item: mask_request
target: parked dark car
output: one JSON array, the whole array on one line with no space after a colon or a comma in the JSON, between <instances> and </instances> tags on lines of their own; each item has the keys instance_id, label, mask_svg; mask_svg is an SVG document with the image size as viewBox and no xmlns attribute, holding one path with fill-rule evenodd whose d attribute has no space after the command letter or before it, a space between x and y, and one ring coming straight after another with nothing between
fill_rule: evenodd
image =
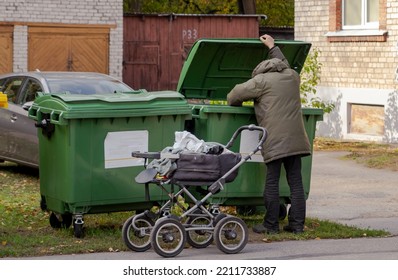
<instances>
[{"instance_id":1,"label":"parked dark car","mask_svg":"<svg viewBox=\"0 0 398 280\"><path fill-rule=\"evenodd\" d=\"M46 93L83 94L113 94L123 92L129 92L134 91L129 86L118 80L108 75L98 73L84 72L37 72L12 73L0 75L0 91L7 95L8 103L8 108L0 108L0 161L8 161L35 168L39 168L39 158L37 129L33 120L29 119L28 114L28 110L37 96L39 92Z\"/></svg>"}]
</instances>

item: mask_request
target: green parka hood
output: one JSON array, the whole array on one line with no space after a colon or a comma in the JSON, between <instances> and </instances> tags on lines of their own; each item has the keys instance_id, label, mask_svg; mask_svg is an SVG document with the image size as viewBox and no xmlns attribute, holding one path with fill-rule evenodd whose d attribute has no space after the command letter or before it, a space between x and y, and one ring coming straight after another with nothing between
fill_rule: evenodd
<instances>
[{"instance_id":1,"label":"green parka hood","mask_svg":"<svg viewBox=\"0 0 398 280\"><path fill-rule=\"evenodd\" d=\"M259 74L261 74L271 72L280 72L290 67L280 59L278 58L273 58L271 59L265 60L257 65L257 67L253 70L252 74L252 78Z\"/></svg>"}]
</instances>

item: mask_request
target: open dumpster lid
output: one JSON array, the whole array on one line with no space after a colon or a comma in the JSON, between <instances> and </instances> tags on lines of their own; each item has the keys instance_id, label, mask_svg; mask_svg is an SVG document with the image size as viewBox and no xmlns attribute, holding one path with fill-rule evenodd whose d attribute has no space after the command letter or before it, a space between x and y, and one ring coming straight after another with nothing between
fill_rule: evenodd
<instances>
[{"instance_id":1,"label":"open dumpster lid","mask_svg":"<svg viewBox=\"0 0 398 280\"><path fill-rule=\"evenodd\" d=\"M244 82L251 78L252 71L261 61L268 58L268 48L258 39L202 39L195 42L190 51L181 71L180 77L177 88L177 91L181 93L187 98L218 100L225 100L227 94L236 84ZM275 44L279 46L289 63L291 67L300 73L312 44L303 41L283 40L275 40Z\"/></svg>"}]
</instances>

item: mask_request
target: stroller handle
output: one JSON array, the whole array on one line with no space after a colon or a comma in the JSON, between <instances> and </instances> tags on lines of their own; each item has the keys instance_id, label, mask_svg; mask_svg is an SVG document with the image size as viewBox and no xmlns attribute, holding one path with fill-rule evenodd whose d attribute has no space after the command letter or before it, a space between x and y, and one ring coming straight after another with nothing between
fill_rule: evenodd
<instances>
[{"instance_id":1,"label":"stroller handle","mask_svg":"<svg viewBox=\"0 0 398 280\"><path fill-rule=\"evenodd\" d=\"M262 147L262 146L265 141L267 137L267 130L264 128L259 126L253 125L255 124L252 124L248 125L242 126L237 129L233 135L230 140L225 147L227 149L231 147L238 136L242 131L247 130L252 131L257 130L262 132L262 134L261 138L258 143L257 146L253 152L255 153L263 148Z\"/></svg>"}]
</instances>

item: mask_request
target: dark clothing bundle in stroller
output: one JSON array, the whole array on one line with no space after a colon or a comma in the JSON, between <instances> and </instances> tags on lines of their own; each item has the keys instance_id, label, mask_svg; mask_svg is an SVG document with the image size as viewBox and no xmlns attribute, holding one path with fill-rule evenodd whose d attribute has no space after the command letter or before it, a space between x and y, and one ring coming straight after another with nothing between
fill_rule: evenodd
<instances>
[{"instance_id":1,"label":"dark clothing bundle in stroller","mask_svg":"<svg viewBox=\"0 0 398 280\"><path fill-rule=\"evenodd\" d=\"M237 177L239 167L260 150L268 135L264 128L253 125L239 127L226 146L214 145L205 152L190 152L171 153L157 152L133 152L132 157L145 158L145 168L136 178L136 182L145 184L146 195L149 199L149 184L155 184L168 194L169 200L162 205L156 212L149 210L131 217L125 222L122 232L122 236L125 243L131 250L139 252L146 251L152 246L156 253L164 257L173 257L179 254L184 248L186 241L194 248L204 248L208 246L214 241L218 249L227 254L239 253L246 245L248 241L248 229L243 220L237 217L220 213L218 205L208 205L207 201L211 196L223 190L226 183L231 182ZM262 136L257 145L247 156L243 157L238 153L233 153L228 150L243 130L258 130L262 132ZM153 159L155 163L164 163L165 159L177 165L173 168L169 167L167 171L161 170L153 163L147 164L148 159ZM207 187L207 191L203 198L196 198L189 189L196 186ZM171 214L171 207L175 205L182 209L182 214L178 216ZM191 207L185 207L178 199L182 196L191 203ZM179 190L174 193L174 186L178 186ZM172 186L168 191L165 186ZM164 172L167 176L159 174Z\"/></svg>"}]
</instances>

